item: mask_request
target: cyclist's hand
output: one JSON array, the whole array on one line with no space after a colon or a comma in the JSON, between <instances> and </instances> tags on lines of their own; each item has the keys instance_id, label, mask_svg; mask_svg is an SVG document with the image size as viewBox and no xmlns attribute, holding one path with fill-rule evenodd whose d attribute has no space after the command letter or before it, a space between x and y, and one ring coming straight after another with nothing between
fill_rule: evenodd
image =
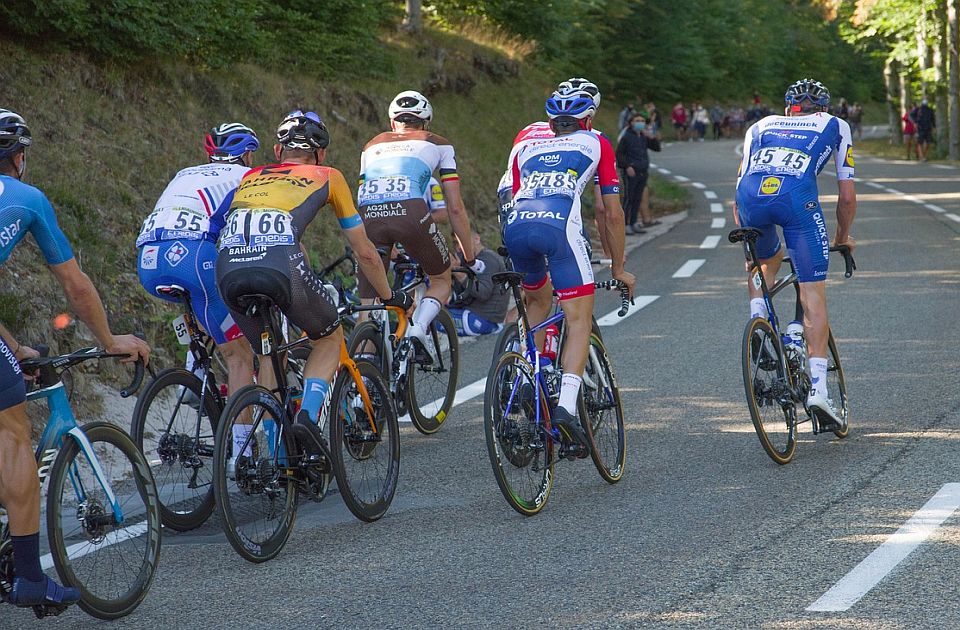
<instances>
[{"instance_id":1,"label":"cyclist's hand","mask_svg":"<svg viewBox=\"0 0 960 630\"><path fill-rule=\"evenodd\" d=\"M612 274L613 278L625 284L629 291L629 297L632 299L634 295L634 290L636 282L635 276L631 273L624 270L618 273L615 272Z\"/></svg>"},{"instance_id":2,"label":"cyclist's hand","mask_svg":"<svg viewBox=\"0 0 960 630\"><path fill-rule=\"evenodd\" d=\"M24 361L30 359L37 358L41 355L39 352L31 347L24 345L20 345L16 353L15 354L15 358L19 361Z\"/></svg>"},{"instance_id":3,"label":"cyclist's hand","mask_svg":"<svg viewBox=\"0 0 960 630\"><path fill-rule=\"evenodd\" d=\"M856 247L856 242L852 236L848 236L845 241L841 242L836 239L834 241L833 246L836 247L840 245L845 245L849 248L851 255Z\"/></svg>"},{"instance_id":4,"label":"cyclist's hand","mask_svg":"<svg viewBox=\"0 0 960 630\"><path fill-rule=\"evenodd\" d=\"M383 300L383 305L402 308L404 311L408 311L413 305L413 300L411 296L405 292L393 290L390 298Z\"/></svg>"},{"instance_id":5,"label":"cyclist's hand","mask_svg":"<svg viewBox=\"0 0 960 630\"><path fill-rule=\"evenodd\" d=\"M109 346L105 348L105 351L112 354L119 354L128 355L120 362L125 363L133 362L142 358L145 365L148 363L151 350L149 345L143 340L133 335L113 335L113 341Z\"/></svg>"}]
</instances>

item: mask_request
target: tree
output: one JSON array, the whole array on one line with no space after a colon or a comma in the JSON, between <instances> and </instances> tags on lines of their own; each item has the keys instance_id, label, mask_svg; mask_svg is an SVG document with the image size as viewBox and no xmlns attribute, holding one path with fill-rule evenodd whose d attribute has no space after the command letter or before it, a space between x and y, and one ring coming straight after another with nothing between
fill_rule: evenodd
<instances>
[{"instance_id":1,"label":"tree","mask_svg":"<svg viewBox=\"0 0 960 630\"><path fill-rule=\"evenodd\" d=\"M421 0L406 0L406 11L403 23L405 29L413 33L418 34L422 32L422 21Z\"/></svg>"}]
</instances>

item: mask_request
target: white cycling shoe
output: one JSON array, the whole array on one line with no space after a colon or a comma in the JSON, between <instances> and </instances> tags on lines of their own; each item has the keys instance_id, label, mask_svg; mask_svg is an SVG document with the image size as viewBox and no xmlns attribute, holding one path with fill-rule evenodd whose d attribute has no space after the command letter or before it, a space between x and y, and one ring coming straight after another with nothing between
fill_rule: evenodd
<instances>
[{"instance_id":1,"label":"white cycling shoe","mask_svg":"<svg viewBox=\"0 0 960 630\"><path fill-rule=\"evenodd\" d=\"M821 431L832 430L842 430L846 428L846 420L841 417L835 407L835 403L826 396L815 391L811 391L807 397L806 406L810 414L816 416Z\"/></svg>"},{"instance_id":2,"label":"white cycling shoe","mask_svg":"<svg viewBox=\"0 0 960 630\"><path fill-rule=\"evenodd\" d=\"M414 323L409 323L406 334L414 341L414 347L416 352L417 358L424 358L429 357L429 364L435 364L439 363L439 358L434 347L432 340L428 340L425 331L418 325Z\"/></svg>"}]
</instances>

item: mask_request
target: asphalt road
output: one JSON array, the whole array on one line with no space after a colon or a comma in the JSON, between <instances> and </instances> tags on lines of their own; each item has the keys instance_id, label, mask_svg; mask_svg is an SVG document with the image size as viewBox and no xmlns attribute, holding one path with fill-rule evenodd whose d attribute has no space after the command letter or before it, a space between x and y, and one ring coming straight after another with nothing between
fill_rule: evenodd
<instances>
[{"instance_id":1,"label":"asphalt road","mask_svg":"<svg viewBox=\"0 0 960 630\"><path fill-rule=\"evenodd\" d=\"M258 567L239 559L219 532L216 520L191 534L166 534L154 588L136 613L110 627L163 628L222 627L479 627L942 628L959 627L960 517L953 511L960 499L960 479L960 317L960 171L931 165L863 159L858 160L857 274L845 281L839 257L834 260L828 289L830 313L852 396L851 436L845 440L803 433L794 462L781 468L766 457L752 429L744 398L740 368L740 342L748 312L740 248L727 242L737 158L734 141L671 144L653 158L658 168L688 179L693 205L687 217L630 252L628 268L639 276L638 294L659 297L632 316L603 330L620 382L628 418L628 463L623 482L608 487L588 461L558 464L555 488L543 513L522 519L501 498L488 463L482 433L482 397L459 404L440 433L428 437L403 429L400 489L388 515L373 525L355 521L337 497L301 507L296 530L279 558ZM490 339L464 346L461 387L483 378L492 352ZM100 625L78 610L70 610L50 625L67 628ZM4 608L0 628L32 627L31 613ZM829 596L828 591L870 556L867 569L845 580L860 597ZM894 534L942 488L941 506L922 512L914 530ZM602 295L595 310L599 316L616 309L613 295ZM820 184L825 200L836 191L832 177L825 173ZM688 278L674 275L691 260L704 261Z\"/></svg>"}]
</instances>

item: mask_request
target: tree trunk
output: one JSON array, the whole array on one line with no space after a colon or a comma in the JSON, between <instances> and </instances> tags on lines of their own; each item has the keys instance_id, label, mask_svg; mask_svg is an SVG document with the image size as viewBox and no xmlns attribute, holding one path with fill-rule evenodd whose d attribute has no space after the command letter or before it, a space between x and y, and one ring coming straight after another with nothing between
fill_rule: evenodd
<instances>
[{"instance_id":1,"label":"tree trunk","mask_svg":"<svg viewBox=\"0 0 960 630\"><path fill-rule=\"evenodd\" d=\"M958 30L958 6L960 0L947 0L947 17L949 37L949 89L948 93L949 107L949 158L956 161L960 155L960 92L960 70L958 54L958 43L960 43L960 30Z\"/></svg>"},{"instance_id":2,"label":"tree trunk","mask_svg":"<svg viewBox=\"0 0 960 630\"><path fill-rule=\"evenodd\" d=\"M921 13L920 21L916 30L917 56L920 75L920 99L929 97L927 70L929 67L929 48L927 44L927 13L924 7Z\"/></svg>"},{"instance_id":3,"label":"tree trunk","mask_svg":"<svg viewBox=\"0 0 960 630\"><path fill-rule=\"evenodd\" d=\"M948 64L949 58L946 2L937 2L935 6L935 19L937 38L937 43L933 51L933 66L935 70L935 85L934 90L936 104L935 108L936 128L936 141L941 151L947 146L948 130L948 104L946 84L948 75Z\"/></svg>"},{"instance_id":4,"label":"tree trunk","mask_svg":"<svg viewBox=\"0 0 960 630\"><path fill-rule=\"evenodd\" d=\"M898 145L902 144L903 140L902 135L902 128L900 124L900 115L897 110L898 88L898 75L896 71L897 61L891 56L886 59L884 70L884 77L886 89L886 95L888 118L891 134L891 142Z\"/></svg>"},{"instance_id":5,"label":"tree trunk","mask_svg":"<svg viewBox=\"0 0 960 630\"><path fill-rule=\"evenodd\" d=\"M410 32L418 34L422 32L422 4L421 0L406 0L406 12L403 24L404 28Z\"/></svg>"}]
</instances>

